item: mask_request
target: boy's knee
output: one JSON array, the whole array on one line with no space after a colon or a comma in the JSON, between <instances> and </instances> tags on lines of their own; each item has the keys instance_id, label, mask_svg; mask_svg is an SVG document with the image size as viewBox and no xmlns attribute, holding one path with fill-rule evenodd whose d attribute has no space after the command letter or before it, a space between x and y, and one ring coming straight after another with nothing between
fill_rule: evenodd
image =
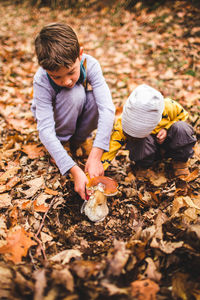
<instances>
[{"instance_id":1,"label":"boy's knee","mask_svg":"<svg viewBox=\"0 0 200 300\"><path fill-rule=\"evenodd\" d=\"M70 97L73 104L74 105L79 106L83 106L85 104L86 100L86 95L85 90L83 86L79 84L80 85L76 85L72 90L70 90L69 98Z\"/></svg>"},{"instance_id":2,"label":"boy's knee","mask_svg":"<svg viewBox=\"0 0 200 300\"><path fill-rule=\"evenodd\" d=\"M91 111L98 113L98 108L94 95L92 91L90 91L86 93L86 99L85 108L86 110Z\"/></svg>"},{"instance_id":3,"label":"boy's knee","mask_svg":"<svg viewBox=\"0 0 200 300\"><path fill-rule=\"evenodd\" d=\"M56 108L60 109L61 108L67 111L72 109L75 110L82 111L86 101L86 94L83 86L81 85L76 85L76 86L71 89L72 90L63 89L56 97L58 101L56 101L56 105L55 110Z\"/></svg>"}]
</instances>

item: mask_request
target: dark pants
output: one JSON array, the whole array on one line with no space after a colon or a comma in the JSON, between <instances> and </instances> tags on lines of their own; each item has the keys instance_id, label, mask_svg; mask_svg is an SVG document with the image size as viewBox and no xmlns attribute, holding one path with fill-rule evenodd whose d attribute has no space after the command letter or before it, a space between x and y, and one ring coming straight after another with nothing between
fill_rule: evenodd
<instances>
[{"instance_id":1,"label":"dark pants","mask_svg":"<svg viewBox=\"0 0 200 300\"><path fill-rule=\"evenodd\" d=\"M151 166L154 161L160 160L164 152L164 157L168 158L172 158L173 160L178 161L186 162L194 153L193 148L196 142L196 139L194 135L194 131L192 127L187 123L182 121L178 121L171 126L167 133L167 137L163 144L158 144L156 140L156 135L150 135L145 138L136 140L131 140L127 142L127 150L129 150L129 154L130 160L134 161L137 166L147 167Z\"/></svg>"}]
</instances>

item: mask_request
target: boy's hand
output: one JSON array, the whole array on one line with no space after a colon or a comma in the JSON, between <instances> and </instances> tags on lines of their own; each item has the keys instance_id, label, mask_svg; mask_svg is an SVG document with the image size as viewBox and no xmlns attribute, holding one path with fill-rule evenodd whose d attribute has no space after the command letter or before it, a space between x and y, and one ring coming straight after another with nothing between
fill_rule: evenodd
<instances>
[{"instance_id":1,"label":"boy's hand","mask_svg":"<svg viewBox=\"0 0 200 300\"><path fill-rule=\"evenodd\" d=\"M160 130L156 137L157 138L157 142L158 144L162 144L165 140L167 136L167 130L163 128L163 129Z\"/></svg>"},{"instance_id":2,"label":"boy's hand","mask_svg":"<svg viewBox=\"0 0 200 300\"><path fill-rule=\"evenodd\" d=\"M85 172L88 173L89 177L92 178L97 176L101 176L104 175L104 170L102 162L101 164L101 159L103 152L103 150L99 148L92 148L85 166Z\"/></svg>"},{"instance_id":3,"label":"boy's hand","mask_svg":"<svg viewBox=\"0 0 200 300\"><path fill-rule=\"evenodd\" d=\"M86 195L85 191L86 189L86 185L88 182L87 176L86 175L81 168L76 165L72 167L70 171L74 179L74 189L80 196L83 200L86 200Z\"/></svg>"}]
</instances>

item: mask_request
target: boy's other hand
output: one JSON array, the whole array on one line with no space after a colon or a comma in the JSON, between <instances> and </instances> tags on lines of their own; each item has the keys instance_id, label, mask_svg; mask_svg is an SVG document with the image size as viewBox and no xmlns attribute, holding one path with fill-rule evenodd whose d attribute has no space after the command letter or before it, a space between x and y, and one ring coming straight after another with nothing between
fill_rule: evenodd
<instances>
[{"instance_id":1,"label":"boy's other hand","mask_svg":"<svg viewBox=\"0 0 200 300\"><path fill-rule=\"evenodd\" d=\"M104 174L104 170L102 162L101 164L101 159L103 152L103 150L99 148L92 148L85 166L85 172L88 173L89 177L92 178L98 176L103 176Z\"/></svg>"},{"instance_id":2,"label":"boy's other hand","mask_svg":"<svg viewBox=\"0 0 200 300\"><path fill-rule=\"evenodd\" d=\"M86 200L86 192L85 194L86 187L87 182L88 184L88 179L86 175L81 168L76 165L72 167L70 171L74 179L74 189L80 196L83 200Z\"/></svg>"},{"instance_id":3,"label":"boy's other hand","mask_svg":"<svg viewBox=\"0 0 200 300\"><path fill-rule=\"evenodd\" d=\"M165 140L167 136L167 130L163 128L163 129L160 130L156 137L157 138L157 142L158 144L162 144Z\"/></svg>"}]
</instances>

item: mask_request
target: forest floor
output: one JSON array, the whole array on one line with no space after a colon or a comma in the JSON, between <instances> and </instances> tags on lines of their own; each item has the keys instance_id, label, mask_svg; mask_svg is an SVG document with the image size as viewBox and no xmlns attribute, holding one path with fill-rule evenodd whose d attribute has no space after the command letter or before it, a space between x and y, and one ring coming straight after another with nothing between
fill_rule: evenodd
<instances>
[{"instance_id":1,"label":"forest floor","mask_svg":"<svg viewBox=\"0 0 200 300\"><path fill-rule=\"evenodd\" d=\"M72 300L81 299L104 300L108 299L121 300L136 299L143 300L182 299L186 300L200 299L200 180L199 175L200 153L200 120L199 115L200 101L200 9L184 1L170 1L170 3L151 11L138 5L128 12L119 6L82 9L78 12L74 10L51 10L47 8L34 8L2 2L0 12L0 40L2 46L0 50L0 91L0 123L1 129L0 144L0 299L53 299ZM62 176L39 141L36 125L30 110L33 77L38 67L34 51L34 37L44 25L53 22L65 22L72 26L77 33L86 53L91 54L99 60L113 97L117 116L121 113L123 104L132 90L139 84L146 83L157 89L166 97L170 97L179 102L190 114L188 121L194 128L198 139L194 156L189 162L190 174L184 182L174 178L169 159L158 163L144 173L135 173L131 168L127 151L122 149L105 174L118 182L119 186L118 194L108 199L109 213L103 222L93 223L80 211L83 202L73 189L73 180ZM80 155L77 162L84 167L85 158Z\"/></svg>"}]
</instances>

